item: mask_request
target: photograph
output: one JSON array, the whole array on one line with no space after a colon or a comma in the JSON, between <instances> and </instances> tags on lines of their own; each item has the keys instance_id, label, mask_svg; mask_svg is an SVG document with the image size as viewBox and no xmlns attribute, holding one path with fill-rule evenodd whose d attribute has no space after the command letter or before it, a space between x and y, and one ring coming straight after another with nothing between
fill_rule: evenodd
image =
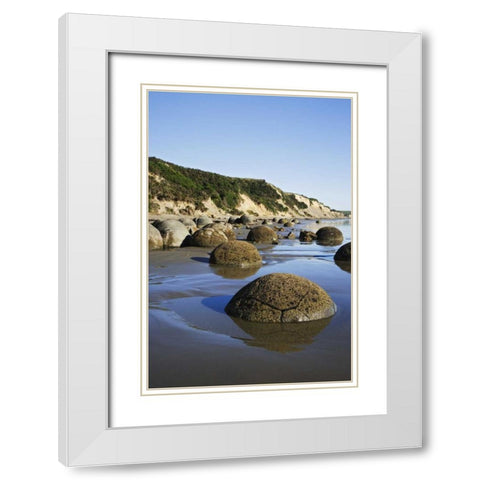
<instances>
[{"instance_id":1,"label":"photograph","mask_svg":"<svg viewBox=\"0 0 480 480\"><path fill-rule=\"evenodd\" d=\"M165 89L149 86L146 98L146 139L147 177L144 198L147 232L143 232L147 246L148 318L146 324L147 391L154 394L171 389L194 390L199 387L230 387L239 386L312 387L355 386L357 362L353 348L356 332L354 307L355 247L355 160L354 150L356 131L354 93L239 90Z\"/></svg>"}]
</instances>

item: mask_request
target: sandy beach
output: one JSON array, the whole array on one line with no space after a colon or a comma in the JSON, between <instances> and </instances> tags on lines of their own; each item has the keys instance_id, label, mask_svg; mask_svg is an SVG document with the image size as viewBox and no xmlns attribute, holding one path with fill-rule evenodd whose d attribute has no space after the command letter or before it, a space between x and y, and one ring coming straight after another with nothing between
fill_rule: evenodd
<instances>
[{"instance_id":1,"label":"sandy beach","mask_svg":"<svg viewBox=\"0 0 480 480\"><path fill-rule=\"evenodd\" d=\"M290 227L278 232L279 242L276 246L256 244L262 260L261 265L244 268L209 265L209 254L214 249L206 247L185 247L151 251L149 255L149 387L153 388L338 381L351 380L351 274L335 264L333 257L339 246L324 246L317 243L301 243L298 239L300 230L332 225L342 231L345 243L351 241L350 219L329 219L317 224L312 219L304 219ZM336 313L330 318L297 324L258 324L231 317L225 313L225 307L235 293L246 284L259 277L271 273L291 273L307 278L323 288L331 296L337 307ZM234 229L237 240L246 240L249 229L243 225ZM284 239L290 232L294 233L296 239Z\"/></svg>"}]
</instances>

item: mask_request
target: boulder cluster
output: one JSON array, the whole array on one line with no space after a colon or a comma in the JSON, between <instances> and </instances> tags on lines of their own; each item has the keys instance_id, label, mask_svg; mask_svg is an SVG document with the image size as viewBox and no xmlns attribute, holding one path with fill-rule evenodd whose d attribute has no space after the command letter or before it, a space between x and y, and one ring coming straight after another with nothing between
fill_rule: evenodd
<instances>
[{"instance_id":1,"label":"boulder cluster","mask_svg":"<svg viewBox=\"0 0 480 480\"><path fill-rule=\"evenodd\" d=\"M278 244L279 240L278 232L285 231L281 239L293 240L297 237L293 228L298 220L291 218L261 219L245 214L238 217L232 216L226 220L213 219L206 215L193 219L187 217L152 220L149 226L149 246L151 250L176 247L201 247L210 249L209 263L215 273L226 278L241 279L255 274L262 266L262 258L256 246ZM272 273L258 278L247 284L237 292L226 306L225 311L236 321L249 325L281 324L288 325L310 322L313 326L316 321L327 321L336 313L336 305L324 289L306 278L286 273ZM330 246L341 245L343 241L343 234L338 228L331 226L318 227L316 223L312 223L299 232L298 239L302 242L316 242L322 245ZM351 252L351 242L341 246L335 253L334 261L341 269L350 272ZM245 240L238 240L235 232L248 233ZM268 335L262 341L270 342Z\"/></svg>"}]
</instances>

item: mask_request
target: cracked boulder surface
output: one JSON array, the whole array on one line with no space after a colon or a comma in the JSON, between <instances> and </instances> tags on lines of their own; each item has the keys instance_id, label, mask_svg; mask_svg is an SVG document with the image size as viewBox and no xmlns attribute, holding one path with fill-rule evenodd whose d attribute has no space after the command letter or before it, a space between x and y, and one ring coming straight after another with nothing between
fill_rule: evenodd
<instances>
[{"instance_id":1,"label":"cracked boulder surface","mask_svg":"<svg viewBox=\"0 0 480 480\"><path fill-rule=\"evenodd\" d=\"M294 323L305 322L327 318L335 314L336 310L336 305L327 293L315 283L303 277L291 274L281 273L273 273L261 277L251 282L238 291L227 305L225 309L226 313L233 317L252 322L269 323Z\"/></svg>"},{"instance_id":2,"label":"cracked boulder surface","mask_svg":"<svg viewBox=\"0 0 480 480\"><path fill-rule=\"evenodd\" d=\"M220 244L228 241L226 234L222 231L211 228L204 227L200 230L197 230L191 237L189 242L191 246L204 247L215 247Z\"/></svg>"},{"instance_id":3,"label":"cracked boulder surface","mask_svg":"<svg viewBox=\"0 0 480 480\"><path fill-rule=\"evenodd\" d=\"M220 231L224 233L228 239L229 240L236 240L236 236L234 232L233 231L233 227L228 223L219 222L215 222L209 224L204 227L205 229L210 228L214 230Z\"/></svg>"}]
</instances>

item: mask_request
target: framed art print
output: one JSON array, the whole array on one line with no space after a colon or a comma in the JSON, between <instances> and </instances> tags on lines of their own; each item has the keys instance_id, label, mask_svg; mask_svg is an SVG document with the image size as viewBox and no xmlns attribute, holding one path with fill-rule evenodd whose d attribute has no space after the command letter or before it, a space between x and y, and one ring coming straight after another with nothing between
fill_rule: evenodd
<instances>
[{"instance_id":1,"label":"framed art print","mask_svg":"<svg viewBox=\"0 0 480 480\"><path fill-rule=\"evenodd\" d=\"M60 460L67 465L135 463L421 446L421 102L420 35L412 34L78 15L65 15L60 21L60 285Z\"/></svg>"}]
</instances>

